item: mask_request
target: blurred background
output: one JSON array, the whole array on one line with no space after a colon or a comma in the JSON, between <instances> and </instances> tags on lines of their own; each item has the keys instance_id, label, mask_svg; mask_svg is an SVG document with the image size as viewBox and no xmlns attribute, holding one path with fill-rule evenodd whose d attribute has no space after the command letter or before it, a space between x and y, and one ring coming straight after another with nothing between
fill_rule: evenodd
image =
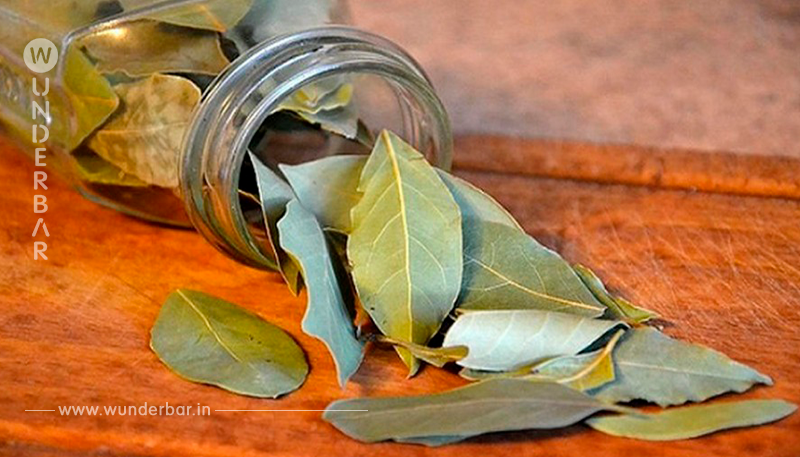
<instances>
[{"instance_id":1,"label":"blurred background","mask_svg":"<svg viewBox=\"0 0 800 457\"><path fill-rule=\"evenodd\" d=\"M630 143L657 147L731 151L739 153L800 157L800 0L592 0L533 1L529 0L350 0L355 25L394 39L414 55L428 72L450 112L456 133L489 133L610 143Z\"/></svg>"}]
</instances>

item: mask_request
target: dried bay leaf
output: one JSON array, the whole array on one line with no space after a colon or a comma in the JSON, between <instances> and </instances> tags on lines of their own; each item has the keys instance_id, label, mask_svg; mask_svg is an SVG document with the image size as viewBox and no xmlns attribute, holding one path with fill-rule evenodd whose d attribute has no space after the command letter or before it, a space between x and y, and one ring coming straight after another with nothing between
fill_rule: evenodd
<instances>
[{"instance_id":1,"label":"dried bay leaf","mask_svg":"<svg viewBox=\"0 0 800 457\"><path fill-rule=\"evenodd\" d=\"M534 372L527 379L547 380L564 384L576 390L586 391L598 388L614 380L616 375L611 352L625 331L619 330L609 341L603 349L583 354L557 357L537 365Z\"/></svg>"},{"instance_id":2,"label":"dried bay leaf","mask_svg":"<svg viewBox=\"0 0 800 457\"><path fill-rule=\"evenodd\" d=\"M404 341L380 335L375 336L377 342L390 344L401 347L409 351L415 357L437 367L442 367L448 363L460 360L467 356L468 350L466 346L457 346L451 347L433 348Z\"/></svg>"},{"instance_id":3,"label":"dried bay leaf","mask_svg":"<svg viewBox=\"0 0 800 457\"><path fill-rule=\"evenodd\" d=\"M190 80L180 77L156 74L142 80L113 86L123 103L121 111L117 114L90 138L88 145L93 151L122 170L150 184L162 187L175 188L178 184L179 157L183 135L191 119L193 109L200 99L200 91Z\"/></svg>"},{"instance_id":4,"label":"dried bay leaf","mask_svg":"<svg viewBox=\"0 0 800 457\"><path fill-rule=\"evenodd\" d=\"M361 197L358 187L362 170L367 160L366 156L341 155L328 157L294 166L281 164L280 168L303 206L313 213L323 227L334 229L348 234L352 229L350 218L350 211L357 204Z\"/></svg>"},{"instance_id":5,"label":"dried bay leaf","mask_svg":"<svg viewBox=\"0 0 800 457\"><path fill-rule=\"evenodd\" d=\"M743 392L758 383L772 385L772 379L709 348L672 339L654 329L644 327L631 330L617 346L613 353L616 370L616 379L592 393L599 399L612 402L623 402L639 399L655 403L663 407L682 404L691 401L699 402L726 392Z\"/></svg>"},{"instance_id":6,"label":"dried bay leaf","mask_svg":"<svg viewBox=\"0 0 800 457\"><path fill-rule=\"evenodd\" d=\"M145 17L174 25L218 32L225 32L241 21L253 4L253 0L208 0L203 2L198 2L175 6L159 12L149 14ZM131 12L146 5L140 0L118 0L126 11ZM151 4L159 3L159 0L151 0Z\"/></svg>"},{"instance_id":7,"label":"dried bay leaf","mask_svg":"<svg viewBox=\"0 0 800 457\"><path fill-rule=\"evenodd\" d=\"M364 195L351 212L353 230L348 240L347 249L355 285L364 307L383 334L396 339L424 345L437 332L453 305L460 289L462 270L461 216L458 207L432 166L427 163L424 157L394 134L383 130L363 170L358 190ZM418 362L406 349L398 348L398 352L412 374L419 368Z\"/></svg>"},{"instance_id":8,"label":"dried bay leaf","mask_svg":"<svg viewBox=\"0 0 800 457\"><path fill-rule=\"evenodd\" d=\"M140 187L148 186L148 184L132 175L126 173L114 165L106 161L96 154L90 151L83 149L79 149L74 152L72 156L75 162L78 176L83 181L95 184Z\"/></svg>"},{"instance_id":9,"label":"dried bay leaf","mask_svg":"<svg viewBox=\"0 0 800 457\"><path fill-rule=\"evenodd\" d=\"M256 175L256 179L267 237L268 253L277 263L277 267L293 295L298 294L302 284L300 277L300 269L296 262L285 253L280 247L280 234L277 224L286 211L286 206L295 196L290 186L279 176L257 158L253 153L249 152L248 154Z\"/></svg>"},{"instance_id":10,"label":"dried bay leaf","mask_svg":"<svg viewBox=\"0 0 800 457\"><path fill-rule=\"evenodd\" d=\"M242 51L258 43L282 34L296 32L327 24L342 23L333 18L334 0L254 0L251 8L237 26L227 32L226 36L233 40Z\"/></svg>"},{"instance_id":11,"label":"dried bay leaf","mask_svg":"<svg viewBox=\"0 0 800 457\"><path fill-rule=\"evenodd\" d=\"M500 310L496 311L472 311L461 314L445 335L443 347L466 346L469 351L468 356L457 362L461 366L478 370L499 371L510 371L540 361L555 357L576 354L614 328L624 324L617 321L591 319L569 314L534 310Z\"/></svg>"},{"instance_id":12,"label":"dried bay leaf","mask_svg":"<svg viewBox=\"0 0 800 457\"><path fill-rule=\"evenodd\" d=\"M231 303L203 293L184 289L179 289L171 294L165 302L151 331L150 345L161 361L177 374L191 381L214 385L232 392L258 397L274 398L297 389L304 381L308 372L308 366L303 351L287 333L250 312Z\"/></svg>"},{"instance_id":13,"label":"dried bay leaf","mask_svg":"<svg viewBox=\"0 0 800 457\"><path fill-rule=\"evenodd\" d=\"M359 122L357 114L352 102L353 86L342 77L324 79L318 82L307 85L298 90L286 100L282 102L278 109L292 112L307 122L318 125L323 129L350 139L356 138L359 132Z\"/></svg>"},{"instance_id":14,"label":"dried bay leaf","mask_svg":"<svg viewBox=\"0 0 800 457\"><path fill-rule=\"evenodd\" d=\"M458 304L459 309L476 310L520 309L536 309L569 313L591 317L601 316L605 309L585 286L569 265L555 252L539 244L536 240L517 228L502 224L470 218L464 224L464 266L463 283Z\"/></svg>"},{"instance_id":15,"label":"dried bay leaf","mask_svg":"<svg viewBox=\"0 0 800 457\"><path fill-rule=\"evenodd\" d=\"M508 211L489 195L465 180L456 177L442 170L436 169L446 186L447 186L460 208L464 222L469 224L470 218L476 218L488 222L493 222L523 230L516 220L512 217Z\"/></svg>"},{"instance_id":16,"label":"dried bay leaf","mask_svg":"<svg viewBox=\"0 0 800 457\"><path fill-rule=\"evenodd\" d=\"M797 406L783 400L749 400L708 405L694 405L671 409L639 417L626 415L596 417L588 420L587 424L597 430L610 435L644 440L657 441L680 440L693 438L728 429L760 425L780 420L796 411Z\"/></svg>"},{"instance_id":17,"label":"dried bay leaf","mask_svg":"<svg viewBox=\"0 0 800 457\"><path fill-rule=\"evenodd\" d=\"M65 94L75 118L75 130L62 133L67 150L73 150L108 119L118 108L120 101L118 95L108 82L95 68L82 51L71 47L65 54L64 81ZM54 106L53 111L54 115L63 109L66 117L66 107Z\"/></svg>"},{"instance_id":18,"label":"dried bay leaf","mask_svg":"<svg viewBox=\"0 0 800 457\"><path fill-rule=\"evenodd\" d=\"M348 436L364 442L391 440L429 444L440 444L456 441L456 436L464 438L490 432L537 429L550 429L569 426L601 410L625 411L629 409L606 404L571 388L555 383L535 382L518 379L492 379L441 393L421 396L376 398L360 398L336 401L329 405L322 417ZM336 410L368 410L359 413Z\"/></svg>"},{"instance_id":19,"label":"dried bay leaf","mask_svg":"<svg viewBox=\"0 0 800 457\"><path fill-rule=\"evenodd\" d=\"M579 265L573 267L576 273L579 277L600 302L608 308L607 313L609 317L622 320L632 324L639 324L659 317L657 313L644 308L637 307L626 300L619 297L612 296L607 290L602 282L596 274L586 267Z\"/></svg>"},{"instance_id":20,"label":"dried bay leaf","mask_svg":"<svg viewBox=\"0 0 800 457\"><path fill-rule=\"evenodd\" d=\"M332 258L324 232L312 213L307 210L296 200L292 200L288 204L284 215L277 225L280 235L280 245L300 265L308 293L308 304L302 323L303 331L323 341L333 357L338 374L339 384L343 387L351 376L356 372L363 358L363 344L356 338L355 329L342 294L332 262Z\"/></svg>"},{"instance_id":21,"label":"dried bay leaf","mask_svg":"<svg viewBox=\"0 0 800 457\"><path fill-rule=\"evenodd\" d=\"M150 20L137 20L91 34L81 39L80 44L96 62L97 70L104 73L122 72L131 77L145 76L155 73L196 73L210 75L218 74L230 63L223 53L216 33L196 30L164 24Z\"/></svg>"}]
</instances>

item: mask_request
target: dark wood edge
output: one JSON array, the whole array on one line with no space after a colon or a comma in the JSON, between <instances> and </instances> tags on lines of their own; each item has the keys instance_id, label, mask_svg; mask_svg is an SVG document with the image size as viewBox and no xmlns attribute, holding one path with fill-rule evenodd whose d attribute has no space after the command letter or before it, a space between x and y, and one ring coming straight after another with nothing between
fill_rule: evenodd
<instances>
[{"instance_id":1,"label":"dark wood edge","mask_svg":"<svg viewBox=\"0 0 800 457\"><path fill-rule=\"evenodd\" d=\"M465 135L455 139L454 169L508 173L611 184L636 185L742 195L800 199L800 158L751 155L726 152L668 149L623 145L605 145L549 140L480 135Z\"/></svg>"}]
</instances>

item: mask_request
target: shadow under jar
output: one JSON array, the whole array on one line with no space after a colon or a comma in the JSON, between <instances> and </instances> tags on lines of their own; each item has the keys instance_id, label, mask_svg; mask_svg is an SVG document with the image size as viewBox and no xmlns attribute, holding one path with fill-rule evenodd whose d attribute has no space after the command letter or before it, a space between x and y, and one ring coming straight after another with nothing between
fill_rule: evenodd
<instances>
[{"instance_id":1,"label":"shadow under jar","mask_svg":"<svg viewBox=\"0 0 800 457\"><path fill-rule=\"evenodd\" d=\"M30 142L33 125L42 124L49 131L44 146L57 159L56 167L88 199L128 214L163 224L194 227L219 249L243 263L262 268L275 268L274 260L258 238L264 229L259 207L251 196L258 195L250 153L280 175L279 163L299 163L334 154L369 154L375 134L383 129L393 130L427 156L433 164L448 170L453 150L448 116L421 67L394 43L375 35L335 24L347 23L345 3L337 0L115 0L95 1L53 0L47 3L0 0L0 119L6 130L21 141ZM38 75L27 68L22 55L27 43L36 38L47 38L58 48L58 63L49 71ZM30 113L34 103L45 111L45 116Z\"/></svg>"}]
</instances>

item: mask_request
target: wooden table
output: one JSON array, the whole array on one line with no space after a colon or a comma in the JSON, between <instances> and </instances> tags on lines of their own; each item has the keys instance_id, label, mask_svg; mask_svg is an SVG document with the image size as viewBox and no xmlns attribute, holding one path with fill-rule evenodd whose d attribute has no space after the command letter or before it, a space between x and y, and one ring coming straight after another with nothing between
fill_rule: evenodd
<instances>
[{"instance_id":1,"label":"wooden table","mask_svg":"<svg viewBox=\"0 0 800 457\"><path fill-rule=\"evenodd\" d=\"M0 140L0 377L0 456L134 455L151 456L362 456L471 455L492 456L743 455L797 457L800 453L800 413L770 426L725 432L700 439L664 444L608 437L580 425L558 431L497 434L438 449L396 444L365 445L352 441L321 420L319 412L214 412L218 409L321 409L334 399L365 395L413 394L443 390L463 383L453 372L429 368L410 381L392 351L372 349L363 367L344 391L337 386L331 360L320 341L304 336L299 327L306 297L292 298L277 275L244 267L221 255L194 233L147 224L89 203L55 177L48 179L48 261L33 261L32 163L5 140ZM516 215L528 231L572 261L592 266L621 295L663 314L667 334L709 345L775 378L773 388L757 388L738 398L779 398L800 402L800 160L532 141L468 136L457 142L457 173L492 193ZM182 380L164 368L148 348L149 330L164 298L177 287L197 288L245 306L289 331L307 351L312 371L302 389L278 401L251 399ZM164 405L209 405L209 416L61 416L58 406ZM31 409L53 409L57 412L25 412Z\"/></svg>"}]
</instances>

